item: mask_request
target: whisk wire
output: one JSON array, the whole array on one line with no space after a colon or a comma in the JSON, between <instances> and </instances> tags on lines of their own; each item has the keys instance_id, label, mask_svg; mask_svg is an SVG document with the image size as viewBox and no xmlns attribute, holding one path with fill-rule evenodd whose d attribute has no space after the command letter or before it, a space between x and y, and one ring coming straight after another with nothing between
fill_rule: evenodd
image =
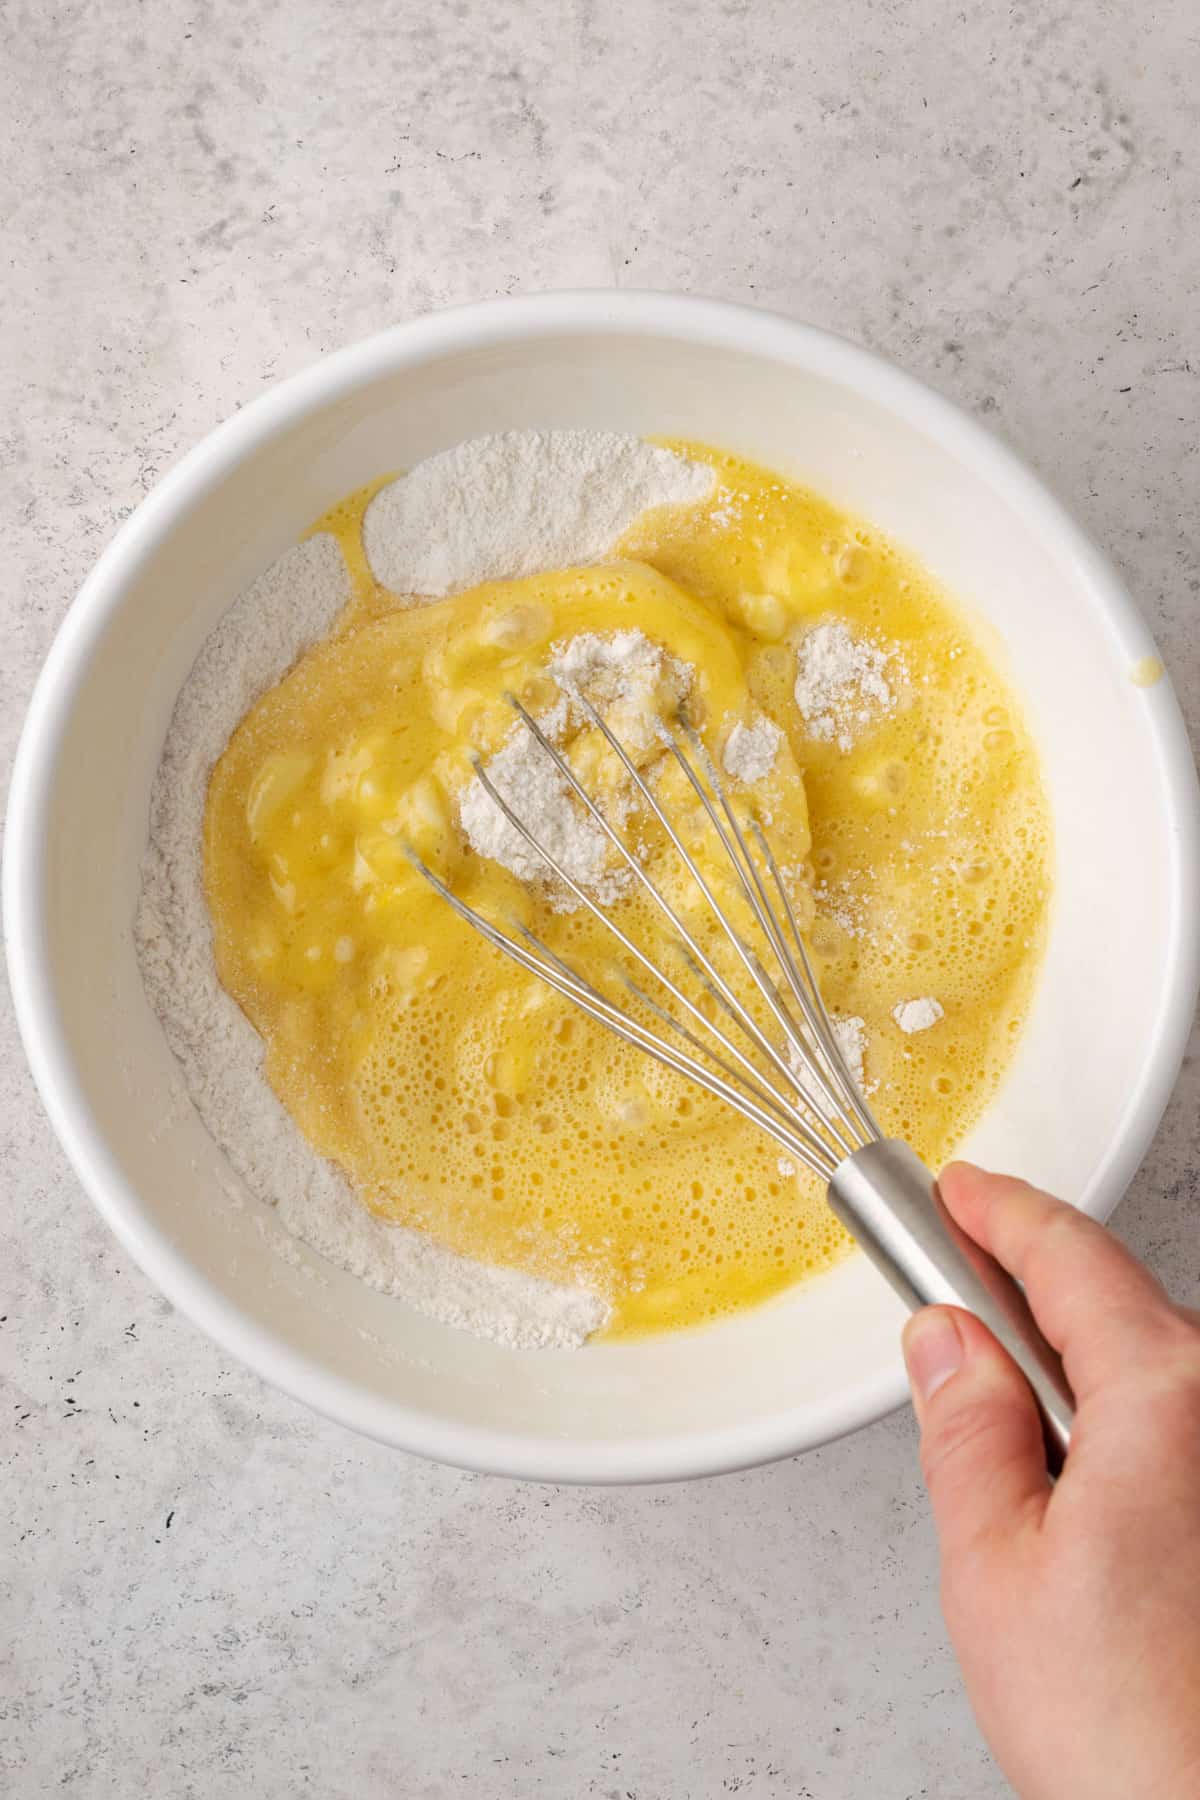
<instances>
[{"instance_id":1,"label":"whisk wire","mask_svg":"<svg viewBox=\"0 0 1200 1800\"><path fill-rule=\"evenodd\" d=\"M810 1072L835 1113L847 1114L848 1105L869 1139L880 1135L858 1094L819 998L815 977L778 864L757 818L751 819L751 828L771 874L802 961L803 973L797 967L784 932L780 929L756 863L749 851L740 822L703 741L686 716L681 722L719 800L740 855L736 854L686 759L680 759L737 871L756 918L770 941L814 1041L804 1046L813 1065ZM753 883L753 893L746 881L746 869Z\"/></svg>"},{"instance_id":2,"label":"whisk wire","mask_svg":"<svg viewBox=\"0 0 1200 1800\"><path fill-rule=\"evenodd\" d=\"M715 1037L752 1080L760 1078L760 1071L740 1047L706 1017L695 1003L613 920L537 839L498 791L476 758L475 767L481 785L505 817L552 871L631 956L671 993L688 1012ZM738 1021L786 1071L786 1066L759 1032L749 1015L738 1012ZM674 917L644 873L637 869L649 891L659 902L668 918ZM633 868L638 868L618 838L613 837ZM691 940L681 925L679 931L690 946ZM546 743L539 730L539 740Z\"/></svg>"},{"instance_id":3,"label":"whisk wire","mask_svg":"<svg viewBox=\"0 0 1200 1800\"><path fill-rule=\"evenodd\" d=\"M1019 1365L1042 1408L1053 1471L1070 1443L1074 1403L1060 1360L1038 1331L1021 1290L1000 1268L982 1271L974 1250L944 1212L933 1177L906 1143L884 1138L854 1080L830 1022L782 873L758 817L748 819L757 858L703 741L682 710L678 722L707 781L707 787L674 731L663 727L661 740L682 769L733 869L752 918L774 958L769 973L752 944L743 939L632 759L593 707L574 695L622 763L710 908L711 913L783 1034L784 1049L771 1042L575 775L519 701L509 696L516 712L672 928L667 941L711 1002L714 1015L732 1020L769 1068L763 1068L608 916L539 841L474 758L482 789L539 859L706 1035L700 1035L618 965L612 972L635 1005L619 1005L517 919L508 933L465 902L406 844L411 862L452 909L487 941L611 1032L738 1112L826 1185L829 1205L910 1307L951 1303L977 1314ZM683 1048L646 1025L646 1017L659 1022ZM777 912L762 872L764 865L779 901Z\"/></svg>"},{"instance_id":4,"label":"whisk wire","mask_svg":"<svg viewBox=\"0 0 1200 1800\"><path fill-rule=\"evenodd\" d=\"M736 1108L815 1174L828 1180L835 1166L826 1151L819 1158L800 1135L804 1126L779 1107L768 1111L747 1091L749 1084L733 1085L694 1059L679 1052L605 1000L598 990L578 979L568 965L556 966L562 959L549 960L530 952L460 899L411 848L406 852L416 868L454 911L493 945L625 1040Z\"/></svg>"},{"instance_id":5,"label":"whisk wire","mask_svg":"<svg viewBox=\"0 0 1200 1800\"><path fill-rule=\"evenodd\" d=\"M825 1123L846 1155L860 1146L839 1132L834 1120L846 1111L846 1100L836 1083L832 1086L819 1054L823 1046L815 1028L812 1003L792 959L786 937L775 918L757 866L750 853L737 815L704 744L692 725L685 719L681 720L690 743L704 763L706 774L728 824L728 831L692 765L673 737L668 741L682 770L691 784L735 870L746 900L785 974L789 986L816 1041L818 1056L814 1059L814 1046L803 1037L802 1029L792 1023L790 1040L796 1052L808 1058L805 1095L820 1113L811 1084L816 1083L833 1116L824 1116ZM794 919L776 864L775 877L790 916ZM766 841L755 821L760 842Z\"/></svg>"},{"instance_id":6,"label":"whisk wire","mask_svg":"<svg viewBox=\"0 0 1200 1800\"><path fill-rule=\"evenodd\" d=\"M770 870L799 956L802 973L796 969L789 950L785 965L794 978L793 987L817 1044L841 1093L855 1114L868 1142L882 1139L882 1132L870 1109L851 1076L841 1049L833 1033L819 993L815 975L788 893L771 846L759 823L756 819L751 825Z\"/></svg>"},{"instance_id":7,"label":"whisk wire","mask_svg":"<svg viewBox=\"0 0 1200 1800\"><path fill-rule=\"evenodd\" d=\"M507 696L514 710L671 929L667 942L717 1008L747 1039L766 1069L615 921L543 843L498 789L477 755L472 760L480 784L499 812L553 875L702 1031L702 1036L621 969L619 977L632 998L687 1048L669 1042L603 992L519 920L511 922L523 943L461 900L408 845L408 857L437 892L484 938L617 1035L737 1109L813 1173L827 1180L844 1159L881 1134L859 1095L825 1014L795 914L773 852L757 818L749 826L783 908L782 925L744 830L704 742L681 708L678 722L693 755L689 755L676 732L660 721L658 736L685 776L734 871L742 895L783 976L787 997L734 923L669 815L616 734L584 695L572 696L618 759L707 904L728 944L782 1033L783 1044L774 1043L668 901L568 762L516 696Z\"/></svg>"},{"instance_id":8,"label":"whisk wire","mask_svg":"<svg viewBox=\"0 0 1200 1800\"><path fill-rule=\"evenodd\" d=\"M507 695L508 700L645 891L702 968L740 1027L800 1098L808 1097L799 1076L777 1046L771 1043L684 924L673 911L566 760L515 696ZM655 979L661 981L699 1022L718 1037L727 1051L753 1074L758 1072L737 1047L663 973L544 849L496 790L476 758L475 768L483 785L508 820L579 899ZM638 770L606 724L582 696L579 704L598 726L620 759L722 924L749 973L756 960L728 923L702 874Z\"/></svg>"},{"instance_id":9,"label":"whisk wire","mask_svg":"<svg viewBox=\"0 0 1200 1800\"><path fill-rule=\"evenodd\" d=\"M751 1081L662 1006L623 971L621 979L632 995L670 1029L721 1071L735 1087L739 1084L763 1106L774 1113L794 1132L798 1132L824 1164L829 1156L828 1146L790 1109L773 1090ZM607 1005L605 998L597 989L521 922L514 921L516 928L524 939L592 997Z\"/></svg>"},{"instance_id":10,"label":"whisk wire","mask_svg":"<svg viewBox=\"0 0 1200 1800\"><path fill-rule=\"evenodd\" d=\"M794 1056L811 1058L811 1050L758 957L736 929L664 809L624 746L586 696L578 695L578 704L618 757L722 927L726 937L774 1015ZM826 1095L835 1116L827 1116L815 1102L809 1083L800 1076L790 1055L786 1059L762 1037L740 1001L736 999L655 888L568 765L547 740L518 701L511 702L553 756L573 788L677 930L700 959L722 1003L743 1030L748 1030L798 1097L813 1110L822 1131L832 1138L842 1157L859 1147L838 1129L834 1120L841 1107L833 1094ZM699 796L753 906L753 895L708 797L673 734L660 721L660 737ZM729 813L728 801L710 762L709 767L714 785ZM759 911L759 923L774 948L779 932L772 934Z\"/></svg>"}]
</instances>

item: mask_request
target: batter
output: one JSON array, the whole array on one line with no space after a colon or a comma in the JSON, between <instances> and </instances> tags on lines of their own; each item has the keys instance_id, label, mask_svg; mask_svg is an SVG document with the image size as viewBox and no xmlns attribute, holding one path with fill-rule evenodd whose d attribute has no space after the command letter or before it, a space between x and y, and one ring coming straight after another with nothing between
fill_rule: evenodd
<instances>
[{"instance_id":1,"label":"batter","mask_svg":"<svg viewBox=\"0 0 1200 1800\"><path fill-rule=\"evenodd\" d=\"M707 501L645 514L604 565L492 584L429 606L405 605L375 584L360 541L368 489L320 521L341 541L356 592L337 629L252 708L213 773L206 818L206 880L220 977L265 1040L267 1077L316 1150L339 1163L371 1209L475 1258L594 1288L612 1304L611 1334L694 1324L759 1300L843 1255L847 1244L813 1183L782 1168L776 1147L725 1108L625 1046L486 946L433 895L403 853L410 842L471 902L499 919L517 916L583 968L612 955L600 926L553 891L472 850L462 828L475 751L487 761L503 753L514 724L506 690L546 717L564 698L553 668L573 643L609 644L634 631L660 656L658 700L667 707L684 691L714 756L737 768L735 728L774 749L729 782L763 817L805 919L822 990L834 1015L861 1021L865 1077L879 1121L937 1164L979 1116L1007 1066L1033 990L1049 891L1050 827L1035 753L1012 696L950 603L911 560L857 521L767 471L698 444L671 446L718 475ZM563 726L563 747L592 784L616 799L616 773L577 717ZM635 819L650 866L691 903L654 832ZM930 995L929 1028L901 1029L906 1006ZM633 936L647 928L635 895L615 895ZM639 755L651 772L659 751L648 741Z\"/></svg>"}]
</instances>

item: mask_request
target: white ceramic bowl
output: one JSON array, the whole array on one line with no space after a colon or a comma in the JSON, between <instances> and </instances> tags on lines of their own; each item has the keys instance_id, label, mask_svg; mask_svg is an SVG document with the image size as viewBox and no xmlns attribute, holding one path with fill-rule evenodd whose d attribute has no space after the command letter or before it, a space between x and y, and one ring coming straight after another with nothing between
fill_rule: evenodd
<instances>
[{"instance_id":1,"label":"white ceramic bowl","mask_svg":"<svg viewBox=\"0 0 1200 1800\"><path fill-rule=\"evenodd\" d=\"M887 363L829 334L754 311L668 296L593 292L495 302L423 318L331 357L272 391L210 436L166 478L124 526L83 588L53 646L30 709L11 789L4 911L12 985L26 1048L45 1106L82 1182L120 1239L172 1301L263 1376L335 1419L396 1446L478 1469L565 1481L643 1481L713 1473L806 1449L879 1417L904 1397L897 1303L861 1256L764 1308L704 1331L571 1353L514 1352L437 1325L307 1254L285 1261L274 1216L244 1193L197 1117L172 1105L173 1061L143 993L130 935L151 783L171 709L197 649L224 609L333 500L386 468L403 467L472 435L514 427L565 426L693 436L749 453L869 517L918 553L970 610L1018 686L1040 743L1056 819L1058 870L1053 932L1035 1011L1004 1091L964 1150L1062 1191L1099 1217L1111 1211L1148 1144L1178 1071L1197 986L1198 806L1188 742L1167 680L1140 688L1130 673L1155 645L1110 566L1027 469L968 417Z\"/></svg>"}]
</instances>

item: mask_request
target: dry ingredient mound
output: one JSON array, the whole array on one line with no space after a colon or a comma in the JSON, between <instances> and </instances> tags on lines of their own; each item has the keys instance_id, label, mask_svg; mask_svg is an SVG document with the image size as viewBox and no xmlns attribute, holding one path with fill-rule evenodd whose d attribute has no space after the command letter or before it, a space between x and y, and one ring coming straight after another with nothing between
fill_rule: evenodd
<instances>
[{"instance_id":1,"label":"dry ingredient mound","mask_svg":"<svg viewBox=\"0 0 1200 1800\"><path fill-rule=\"evenodd\" d=\"M428 458L410 473L383 487L365 512L364 546L374 577L395 593L442 597L485 582L515 578L602 559L645 510L667 504L692 504L708 496L714 481L713 471L630 435L571 430L511 432L476 438Z\"/></svg>"},{"instance_id":2,"label":"dry ingredient mound","mask_svg":"<svg viewBox=\"0 0 1200 1800\"><path fill-rule=\"evenodd\" d=\"M873 724L880 714L893 710L897 697L888 673L891 660L886 652L852 635L844 624L833 620L809 629L800 639L796 647L797 670L793 695L812 738L835 742L842 751L850 750L859 731Z\"/></svg>"},{"instance_id":3,"label":"dry ingredient mound","mask_svg":"<svg viewBox=\"0 0 1200 1800\"><path fill-rule=\"evenodd\" d=\"M248 1192L274 1208L288 1232L343 1269L445 1323L518 1347L576 1347L603 1324L608 1307L596 1294L457 1256L416 1231L384 1223L369 1212L334 1165L314 1152L265 1079L262 1040L217 979L203 878L203 825L208 775L252 702L278 682L301 653L326 635L350 597L349 575L336 540L322 533L288 550L234 602L206 641L178 697L154 784L135 935L146 992L180 1068L180 1104L192 1104ZM470 587L486 577L534 572L600 557L645 507L695 500L709 490L712 472L634 439L600 434L529 432L477 440L435 459L384 491L368 515L379 577L397 591L440 595Z\"/></svg>"},{"instance_id":4,"label":"dry ingredient mound","mask_svg":"<svg viewBox=\"0 0 1200 1800\"><path fill-rule=\"evenodd\" d=\"M602 716L627 749L639 753L652 743L665 685L677 702L689 692L695 675L635 628L606 634L582 633L555 648L549 674L572 700L584 700Z\"/></svg>"},{"instance_id":5,"label":"dry ingredient mound","mask_svg":"<svg viewBox=\"0 0 1200 1800\"><path fill-rule=\"evenodd\" d=\"M902 1032L908 1035L930 1029L944 1017L944 1009L936 998L926 997L899 1003L892 1011L892 1016Z\"/></svg>"},{"instance_id":6,"label":"dry ingredient mound","mask_svg":"<svg viewBox=\"0 0 1200 1800\"><path fill-rule=\"evenodd\" d=\"M600 906L611 906L627 889L630 877L627 868L611 866L610 845L601 825L584 810L553 758L521 721L516 723L503 747L486 766L487 778L561 870ZM460 805L460 824L470 845L479 855L498 862L528 886L541 888L555 911L571 912L581 904L570 888L555 877L550 865L508 818L476 776L465 788ZM567 706L562 702L539 720L540 730L557 748L566 730Z\"/></svg>"},{"instance_id":7,"label":"dry ingredient mound","mask_svg":"<svg viewBox=\"0 0 1200 1800\"><path fill-rule=\"evenodd\" d=\"M834 1040L856 1087L861 1091L865 1088L865 1067L866 1033L865 1021L857 1015L830 1017L830 1024ZM828 1106L822 1082L811 1073L804 1060L796 1051L790 1051L789 1060L802 1089L819 1113L824 1113Z\"/></svg>"},{"instance_id":8,"label":"dry ingredient mound","mask_svg":"<svg viewBox=\"0 0 1200 1800\"><path fill-rule=\"evenodd\" d=\"M728 735L723 754L723 767L727 773L750 785L763 779L772 771L783 734L773 721L761 714L750 726L736 721Z\"/></svg>"},{"instance_id":9,"label":"dry ingredient mound","mask_svg":"<svg viewBox=\"0 0 1200 1800\"><path fill-rule=\"evenodd\" d=\"M635 628L608 634L583 633L555 647L547 670L563 697L537 721L541 732L556 749L564 749L568 728L588 722L579 701L584 700L603 718L627 751L637 756L653 745L664 691L677 701L689 691L694 674ZM486 778L564 874L601 906L611 906L629 890L633 872L614 850L602 826L580 800L551 755L522 721L517 722L500 751L486 764ZM465 788L460 803L460 822L468 842L477 853L498 862L528 885L539 887L555 911L572 912L583 904L505 814L477 776ZM635 782L627 776L605 795L604 814L610 825L621 827L637 801Z\"/></svg>"}]
</instances>

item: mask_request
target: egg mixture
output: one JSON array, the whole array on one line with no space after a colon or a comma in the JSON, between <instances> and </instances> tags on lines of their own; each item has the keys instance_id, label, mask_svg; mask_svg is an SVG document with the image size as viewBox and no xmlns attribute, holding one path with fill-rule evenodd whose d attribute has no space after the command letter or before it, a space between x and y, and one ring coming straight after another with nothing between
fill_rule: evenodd
<instances>
[{"instance_id":1,"label":"egg mixture","mask_svg":"<svg viewBox=\"0 0 1200 1800\"><path fill-rule=\"evenodd\" d=\"M556 952L589 973L612 965L612 939L592 916L471 849L460 824L475 753L486 763L512 740L511 692L540 717L562 700L550 668L565 644L635 630L664 652L664 710L686 689L688 710L718 763L734 726L769 717L783 734L768 772L750 783L728 778L739 805L766 820L831 1014L863 1021L866 1085L883 1130L906 1137L936 1167L981 1113L1005 1071L1032 995L1050 891L1050 827L1036 754L1012 694L951 603L913 561L873 530L771 472L697 443L669 446L717 473L707 500L645 513L603 564L488 585L427 605L389 594L375 583L361 545L362 516L380 482L343 502L315 527L338 536L355 592L336 628L250 709L214 770L205 815L205 875L219 976L264 1039L266 1077L315 1150L338 1164L371 1210L477 1260L595 1289L611 1304L610 1335L691 1325L758 1301L842 1256L848 1244L814 1181L790 1170L773 1143L719 1102L618 1040L481 940L430 888L405 852L410 845L466 900L499 923L524 922ZM877 655L890 703L856 711L852 731L806 718L793 693L806 634L834 622ZM574 768L610 804L618 769L595 729L576 712L560 741ZM652 822L632 821L646 869L703 930L696 894ZM688 797L652 735L637 750L642 769L692 831ZM611 898L611 915L647 942L648 903L634 890ZM894 1010L931 995L942 1009L931 1029L905 1033Z\"/></svg>"}]
</instances>

